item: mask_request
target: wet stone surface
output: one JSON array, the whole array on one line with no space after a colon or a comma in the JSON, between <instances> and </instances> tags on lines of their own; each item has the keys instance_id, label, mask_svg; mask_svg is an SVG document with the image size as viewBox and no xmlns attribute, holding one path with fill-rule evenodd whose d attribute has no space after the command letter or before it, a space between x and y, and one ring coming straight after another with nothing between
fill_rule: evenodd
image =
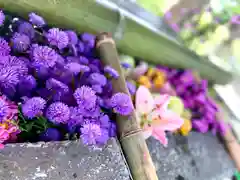
<instances>
[{"instance_id":1,"label":"wet stone surface","mask_svg":"<svg viewBox=\"0 0 240 180\"><path fill-rule=\"evenodd\" d=\"M169 138L169 144L167 148L165 148L157 141L153 138L149 138L147 141L148 146L157 171L158 176L160 180L229 180L236 171L233 162L225 150L223 146L216 137L211 134L203 134L192 132L190 136L186 138L184 137L176 137L171 135Z\"/></svg>"},{"instance_id":2,"label":"wet stone surface","mask_svg":"<svg viewBox=\"0 0 240 180\"><path fill-rule=\"evenodd\" d=\"M102 149L90 149L81 145L79 142L44 143L30 144L21 144L9 145L0 151L0 180L130 180L128 170L124 162L119 146L116 141L113 139L109 141L107 146Z\"/></svg>"},{"instance_id":3,"label":"wet stone surface","mask_svg":"<svg viewBox=\"0 0 240 180\"><path fill-rule=\"evenodd\" d=\"M100 148L90 149L81 145L79 142L40 143L34 144L16 144L6 146L0 153L0 180L87 180L130 180L129 176L129 172L126 166L119 146L116 140L112 139L107 146L101 149ZM203 135L198 133L192 132L190 137L172 136L169 137L169 145L165 149L159 142L152 138L148 139L147 143L154 162L156 167L159 180L228 180L234 174L235 170L233 163L220 142L215 137L210 134Z\"/></svg>"}]
</instances>

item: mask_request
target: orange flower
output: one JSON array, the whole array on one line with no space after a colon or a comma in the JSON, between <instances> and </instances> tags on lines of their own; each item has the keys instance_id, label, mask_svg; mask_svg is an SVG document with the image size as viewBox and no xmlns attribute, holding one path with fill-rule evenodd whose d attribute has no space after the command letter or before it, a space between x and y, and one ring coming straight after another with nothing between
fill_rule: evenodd
<instances>
[{"instance_id":1,"label":"orange flower","mask_svg":"<svg viewBox=\"0 0 240 180\"><path fill-rule=\"evenodd\" d=\"M160 88L163 87L164 83L165 85L165 79L166 81L165 76L158 76L153 79L153 83L156 88Z\"/></svg>"},{"instance_id":2,"label":"orange flower","mask_svg":"<svg viewBox=\"0 0 240 180\"><path fill-rule=\"evenodd\" d=\"M152 79L155 75L157 71L155 68L149 68L146 74L146 76L150 79Z\"/></svg>"},{"instance_id":3,"label":"orange flower","mask_svg":"<svg viewBox=\"0 0 240 180\"><path fill-rule=\"evenodd\" d=\"M142 85L148 88L149 89L150 89L152 85L149 78L146 76L141 76L139 77L137 82L141 85Z\"/></svg>"}]
</instances>

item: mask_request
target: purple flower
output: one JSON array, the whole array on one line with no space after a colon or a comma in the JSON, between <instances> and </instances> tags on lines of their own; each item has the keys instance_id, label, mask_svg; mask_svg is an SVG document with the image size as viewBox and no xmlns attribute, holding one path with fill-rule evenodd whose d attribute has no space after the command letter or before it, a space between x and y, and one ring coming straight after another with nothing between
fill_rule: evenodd
<instances>
[{"instance_id":1,"label":"purple flower","mask_svg":"<svg viewBox=\"0 0 240 180\"><path fill-rule=\"evenodd\" d=\"M35 35L35 31L33 27L30 23L26 22L21 23L18 27L18 31L20 34L24 34L26 35L31 39L33 39Z\"/></svg>"},{"instance_id":2,"label":"purple flower","mask_svg":"<svg viewBox=\"0 0 240 180\"><path fill-rule=\"evenodd\" d=\"M72 30L68 30L64 32L67 33L70 45L71 44L76 45L78 42L78 38L77 34L73 31Z\"/></svg>"},{"instance_id":3,"label":"purple flower","mask_svg":"<svg viewBox=\"0 0 240 180\"><path fill-rule=\"evenodd\" d=\"M112 137L116 137L117 133L116 134L117 131L116 124L112 122L110 126L109 132L109 136Z\"/></svg>"},{"instance_id":4,"label":"purple flower","mask_svg":"<svg viewBox=\"0 0 240 180\"><path fill-rule=\"evenodd\" d=\"M54 102L56 103L52 103L48 108L46 112L46 116L48 119L50 121L56 124L62 123L66 124L70 118L70 111L69 107L65 104L60 102Z\"/></svg>"},{"instance_id":5,"label":"purple flower","mask_svg":"<svg viewBox=\"0 0 240 180\"><path fill-rule=\"evenodd\" d=\"M126 69L132 68L131 64L130 64L126 62L121 62L121 66Z\"/></svg>"},{"instance_id":6,"label":"purple flower","mask_svg":"<svg viewBox=\"0 0 240 180\"><path fill-rule=\"evenodd\" d=\"M53 91L67 93L69 91L69 87L65 84L53 78L51 78L47 80L46 83L46 88L50 90L55 90Z\"/></svg>"},{"instance_id":7,"label":"purple flower","mask_svg":"<svg viewBox=\"0 0 240 180\"><path fill-rule=\"evenodd\" d=\"M0 25L1 27L4 23L5 19L5 15L1 9L0 12Z\"/></svg>"},{"instance_id":8,"label":"purple flower","mask_svg":"<svg viewBox=\"0 0 240 180\"><path fill-rule=\"evenodd\" d=\"M92 89L96 92L100 94L103 92L103 89L101 85L92 85Z\"/></svg>"},{"instance_id":9,"label":"purple flower","mask_svg":"<svg viewBox=\"0 0 240 180\"><path fill-rule=\"evenodd\" d=\"M89 78L89 82L93 85L96 85L105 86L107 82L107 80L105 76L99 73L92 73Z\"/></svg>"},{"instance_id":10,"label":"purple flower","mask_svg":"<svg viewBox=\"0 0 240 180\"><path fill-rule=\"evenodd\" d=\"M90 70L90 68L88 66L82 65L78 63L72 62L73 63L69 63L65 65L65 68L70 72L75 75L79 74L81 72L89 72Z\"/></svg>"},{"instance_id":11,"label":"purple flower","mask_svg":"<svg viewBox=\"0 0 240 180\"><path fill-rule=\"evenodd\" d=\"M89 60L85 57L84 56L80 56L79 58L79 62L82 64L86 65L89 64Z\"/></svg>"},{"instance_id":12,"label":"purple flower","mask_svg":"<svg viewBox=\"0 0 240 180\"><path fill-rule=\"evenodd\" d=\"M111 105L114 111L115 112L121 115L130 115L132 113L133 109L133 105L131 99L128 94L122 93L117 93L113 95L111 99Z\"/></svg>"},{"instance_id":13,"label":"purple flower","mask_svg":"<svg viewBox=\"0 0 240 180\"><path fill-rule=\"evenodd\" d=\"M194 128L200 132L202 133L206 133L208 131L209 127L208 123L203 120L196 120L192 121L192 124L193 128Z\"/></svg>"},{"instance_id":14,"label":"purple flower","mask_svg":"<svg viewBox=\"0 0 240 180\"><path fill-rule=\"evenodd\" d=\"M33 48L32 56L33 56L34 65L39 66L43 66L47 68L52 67L55 65L57 60L58 60L58 54L51 48L47 46L38 46Z\"/></svg>"},{"instance_id":15,"label":"purple flower","mask_svg":"<svg viewBox=\"0 0 240 180\"><path fill-rule=\"evenodd\" d=\"M95 108L97 99L97 97L95 93L95 91L93 91L90 87L86 86L82 86L82 87L75 90L74 95L75 98L77 103L80 106L78 107L83 107L85 109L91 109Z\"/></svg>"},{"instance_id":16,"label":"purple flower","mask_svg":"<svg viewBox=\"0 0 240 180\"><path fill-rule=\"evenodd\" d=\"M83 42L79 41L78 46L78 50L80 53L84 53L85 49L85 46Z\"/></svg>"},{"instance_id":17,"label":"purple flower","mask_svg":"<svg viewBox=\"0 0 240 180\"><path fill-rule=\"evenodd\" d=\"M36 79L31 75L27 75L29 76L26 76L21 79L19 84L18 85L18 89L21 95L23 95L36 88L37 84Z\"/></svg>"},{"instance_id":18,"label":"purple flower","mask_svg":"<svg viewBox=\"0 0 240 180\"><path fill-rule=\"evenodd\" d=\"M110 121L109 116L105 114L106 115L102 115L99 119L99 123L100 121L101 128L105 128L108 129L109 128L111 124Z\"/></svg>"},{"instance_id":19,"label":"purple flower","mask_svg":"<svg viewBox=\"0 0 240 180\"><path fill-rule=\"evenodd\" d=\"M136 92L136 86L130 82L127 82L127 87L131 95L134 95Z\"/></svg>"},{"instance_id":20,"label":"purple flower","mask_svg":"<svg viewBox=\"0 0 240 180\"><path fill-rule=\"evenodd\" d=\"M63 31L62 31L57 28L53 28L49 30L46 36L48 41L50 44L51 45L58 47L59 49L63 49L63 48L67 47L67 46L69 42L68 34Z\"/></svg>"},{"instance_id":21,"label":"purple flower","mask_svg":"<svg viewBox=\"0 0 240 180\"><path fill-rule=\"evenodd\" d=\"M62 139L62 136L58 129L54 128L48 128L47 130L40 135L40 140L43 141L47 142L50 141L58 141Z\"/></svg>"},{"instance_id":22,"label":"purple flower","mask_svg":"<svg viewBox=\"0 0 240 180\"><path fill-rule=\"evenodd\" d=\"M87 42L91 41L95 39L95 35L88 33L83 33L82 35L81 33L81 38L83 42Z\"/></svg>"},{"instance_id":23,"label":"purple flower","mask_svg":"<svg viewBox=\"0 0 240 180\"><path fill-rule=\"evenodd\" d=\"M5 90L7 90L9 88L13 88L18 84L19 80L19 73L16 71L17 70L10 67L1 67L0 70L0 86Z\"/></svg>"},{"instance_id":24,"label":"purple flower","mask_svg":"<svg viewBox=\"0 0 240 180\"><path fill-rule=\"evenodd\" d=\"M18 33L16 32L13 36L11 40L11 41L13 45L13 49L19 52L23 52L27 50L29 48L30 44L30 39L27 35Z\"/></svg>"},{"instance_id":25,"label":"purple flower","mask_svg":"<svg viewBox=\"0 0 240 180\"><path fill-rule=\"evenodd\" d=\"M119 73L114 69L109 66L105 66L104 68L104 72L107 73L112 77L116 79L119 77Z\"/></svg>"},{"instance_id":26,"label":"purple flower","mask_svg":"<svg viewBox=\"0 0 240 180\"><path fill-rule=\"evenodd\" d=\"M0 66L5 67L10 67L14 70L18 72L17 73L21 76L27 75L28 71L27 63L21 60L21 59L14 56L3 56L1 57L0 58Z\"/></svg>"},{"instance_id":27,"label":"purple flower","mask_svg":"<svg viewBox=\"0 0 240 180\"><path fill-rule=\"evenodd\" d=\"M80 127L81 134L80 136L83 143L83 144L88 145L97 145L99 140L101 141L102 140L101 138L103 134L102 130L98 124L89 122L89 123L84 124L82 127L81 129Z\"/></svg>"},{"instance_id":28,"label":"purple flower","mask_svg":"<svg viewBox=\"0 0 240 180\"><path fill-rule=\"evenodd\" d=\"M46 105L46 101L43 98L39 97L35 97L28 99L22 106L22 111L24 115L25 116L30 119L31 119L37 116L42 115L44 109Z\"/></svg>"},{"instance_id":29,"label":"purple flower","mask_svg":"<svg viewBox=\"0 0 240 180\"><path fill-rule=\"evenodd\" d=\"M2 38L0 36L0 56L8 56L9 55L11 50L9 46L7 41L6 41Z\"/></svg>"},{"instance_id":30,"label":"purple flower","mask_svg":"<svg viewBox=\"0 0 240 180\"><path fill-rule=\"evenodd\" d=\"M45 25L45 20L40 16L32 12L32 13L29 14L29 20L30 22L38 27L41 27Z\"/></svg>"}]
</instances>

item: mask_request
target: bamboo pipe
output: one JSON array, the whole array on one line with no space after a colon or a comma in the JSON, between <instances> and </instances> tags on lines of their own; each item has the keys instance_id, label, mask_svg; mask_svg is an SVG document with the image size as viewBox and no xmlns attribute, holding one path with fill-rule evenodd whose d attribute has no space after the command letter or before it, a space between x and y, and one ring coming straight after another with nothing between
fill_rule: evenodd
<instances>
[{"instance_id":1,"label":"bamboo pipe","mask_svg":"<svg viewBox=\"0 0 240 180\"><path fill-rule=\"evenodd\" d=\"M137 117L135 111L129 116L117 116L117 120L116 120L119 138L124 154L134 180L158 180L157 174L144 138L143 139L142 131L138 122ZM125 79L121 68L119 59L115 43L112 37L107 33L102 33L97 36L96 43L96 48L99 52L101 58L102 64L110 66L119 72L120 78L112 80L113 89L114 93L118 92L122 92L130 95L126 85Z\"/></svg>"}]
</instances>

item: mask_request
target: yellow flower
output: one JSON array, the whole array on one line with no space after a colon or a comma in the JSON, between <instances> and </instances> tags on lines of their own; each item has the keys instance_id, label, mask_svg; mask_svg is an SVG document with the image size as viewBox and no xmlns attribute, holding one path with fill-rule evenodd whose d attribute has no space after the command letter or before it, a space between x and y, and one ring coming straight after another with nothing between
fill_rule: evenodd
<instances>
[{"instance_id":1,"label":"yellow flower","mask_svg":"<svg viewBox=\"0 0 240 180\"><path fill-rule=\"evenodd\" d=\"M146 76L140 76L137 81L139 84L144 86L150 89L152 85L149 78Z\"/></svg>"},{"instance_id":2,"label":"yellow flower","mask_svg":"<svg viewBox=\"0 0 240 180\"><path fill-rule=\"evenodd\" d=\"M189 134L192 129L192 125L191 120L187 119L184 119L184 123L179 130L179 133L180 131L181 135L186 136Z\"/></svg>"},{"instance_id":3,"label":"yellow flower","mask_svg":"<svg viewBox=\"0 0 240 180\"><path fill-rule=\"evenodd\" d=\"M151 79L155 76L156 72L156 69L151 67L152 68L149 68L146 74L146 76L150 79Z\"/></svg>"},{"instance_id":4,"label":"yellow flower","mask_svg":"<svg viewBox=\"0 0 240 180\"><path fill-rule=\"evenodd\" d=\"M153 79L153 83L156 88L160 88L163 87L164 83L165 85L165 79L166 81L165 76L158 76Z\"/></svg>"}]
</instances>

